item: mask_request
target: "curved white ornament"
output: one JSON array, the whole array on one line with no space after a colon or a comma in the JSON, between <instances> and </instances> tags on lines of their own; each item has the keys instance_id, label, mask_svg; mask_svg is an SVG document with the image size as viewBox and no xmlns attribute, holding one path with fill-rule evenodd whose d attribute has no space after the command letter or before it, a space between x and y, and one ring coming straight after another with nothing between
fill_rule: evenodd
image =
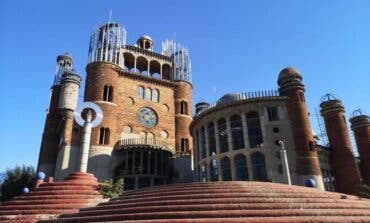
<instances>
[{"instance_id":1,"label":"curved white ornament","mask_svg":"<svg viewBox=\"0 0 370 223\"><path fill-rule=\"evenodd\" d=\"M86 121L82 118L81 114L84 109L88 108L92 110L96 113L96 116L94 120L92 120L91 124L92 128L93 128L99 125L102 121L104 116L103 117L103 113L100 107L96 104L92 102L83 102L83 104L81 105L79 105L74 114L74 117L77 123L81 126L83 126L85 122Z\"/></svg>"}]
</instances>

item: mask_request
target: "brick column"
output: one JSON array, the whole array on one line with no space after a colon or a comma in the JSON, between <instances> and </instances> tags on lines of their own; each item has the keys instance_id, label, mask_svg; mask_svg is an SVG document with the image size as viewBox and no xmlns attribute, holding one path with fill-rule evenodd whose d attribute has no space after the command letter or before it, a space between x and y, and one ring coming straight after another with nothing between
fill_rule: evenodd
<instances>
[{"instance_id":1,"label":"brick column","mask_svg":"<svg viewBox=\"0 0 370 223\"><path fill-rule=\"evenodd\" d=\"M357 146L360 156L360 169L362 174L363 182L368 185L370 185L370 125L369 116L360 114L362 115L355 116L350 119L351 125L352 130L353 130Z\"/></svg>"}]
</instances>

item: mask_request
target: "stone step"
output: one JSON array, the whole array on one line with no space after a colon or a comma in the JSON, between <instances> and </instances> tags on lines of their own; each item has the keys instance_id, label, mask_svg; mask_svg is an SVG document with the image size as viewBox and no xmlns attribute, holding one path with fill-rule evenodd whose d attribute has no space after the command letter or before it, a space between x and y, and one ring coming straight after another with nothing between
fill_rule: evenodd
<instances>
[{"instance_id":1,"label":"stone step","mask_svg":"<svg viewBox=\"0 0 370 223\"><path fill-rule=\"evenodd\" d=\"M353 216L349 217L347 216L319 216L313 215L311 216L303 216L295 217L297 216L279 217L280 218L272 217L247 217L225 218L202 218L180 219L176 218L168 219L162 219L140 220L106 221L104 222L117 223L227 223L288 223L295 223L322 222L339 223L360 222L364 223L366 222L370 222L370 217L366 216ZM38 223L59 222L65 222L63 221L56 220L52 221L41 221Z\"/></svg>"},{"instance_id":2,"label":"stone step","mask_svg":"<svg viewBox=\"0 0 370 223\"><path fill-rule=\"evenodd\" d=\"M195 205L210 204L210 205L222 203L223 204L233 204L238 203L242 204L269 203L273 204L276 203L305 203L312 204L310 203L326 204L339 203L349 205L355 204L360 203L358 204L368 205L368 202L364 201L350 200L327 199L305 198L281 198L277 199L265 198L206 198L204 199L198 199L176 200L167 200L149 201L133 202L127 203L129 202L112 203L112 201L101 203L95 207L85 208L81 209L81 212L84 211L113 208L138 207L154 206L159 205Z\"/></svg>"},{"instance_id":3,"label":"stone step","mask_svg":"<svg viewBox=\"0 0 370 223\"><path fill-rule=\"evenodd\" d=\"M81 190L58 190L36 191L32 191L29 193L24 194L21 196L29 197L36 196L55 195L64 195L62 194L71 195L75 194L94 195L100 195L100 193L98 191L90 189L83 189Z\"/></svg>"},{"instance_id":4,"label":"stone step","mask_svg":"<svg viewBox=\"0 0 370 223\"><path fill-rule=\"evenodd\" d=\"M97 188L93 186L79 185L46 185L48 186L39 187L34 189L33 191L38 191L61 190L93 190Z\"/></svg>"},{"instance_id":5,"label":"stone step","mask_svg":"<svg viewBox=\"0 0 370 223\"><path fill-rule=\"evenodd\" d=\"M78 208L71 208L69 209L39 209L21 210L16 210L18 209L10 210L0 210L0 214L1 216L18 215L32 215L51 214L61 214L70 213L74 213L78 212Z\"/></svg>"},{"instance_id":6,"label":"stone step","mask_svg":"<svg viewBox=\"0 0 370 223\"><path fill-rule=\"evenodd\" d=\"M20 196L16 197L10 201L19 200L36 200L53 199L57 200L60 199L90 199L103 197L101 195L91 194L72 194L74 195L68 194L57 194L53 195L47 195L49 196L43 195L24 196Z\"/></svg>"},{"instance_id":7,"label":"stone step","mask_svg":"<svg viewBox=\"0 0 370 223\"><path fill-rule=\"evenodd\" d=\"M356 209L369 209L368 204L353 204L349 207L348 204L338 203L331 204L329 203L310 204L304 203L257 203L241 204L243 203L227 204L220 203L211 205L210 204L196 205L161 205L146 207L132 207L118 208L91 210L87 211L82 209L78 214L72 215L66 215L70 217L75 216L94 216L113 215L117 213L133 214L136 213L140 214L144 213L167 212L201 211L230 210L260 210L266 209L270 210L283 209L285 210L290 209Z\"/></svg>"},{"instance_id":8,"label":"stone step","mask_svg":"<svg viewBox=\"0 0 370 223\"><path fill-rule=\"evenodd\" d=\"M229 210L203 211L185 211L177 212L173 211L165 212L141 213L128 214L124 213L118 213L110 215L102 215L82 217L67 217L59 218L56 222L67 222L71 223L76 222L87 222L91 221L98 222L120 221L127 220L143 220L166 219L181 219L204 218L228 218L251 217L271 217L304 216L318 216L316 215L325 216L361 216L370 217L370 209L365 210L361 209L360 210L326 209L290 209L286 210L282 209L275 210L263 209L261 210Z\"/></svg>"},{"instance_id":9,"label":"stone step","mask_svg":"<svg viewBox=\"0 0 370 223\"><path fill-rule=\"evenodd\" d=\"M100 201L97 199L93 199L95 200L70 200L63 202L51 202L45 201L44 203L40 202L36 203L31 202L17 203L11 203L7 205L1 206L0 207L0 211L3 210L11 210L18 209L22 210L33 209L65 209L79 207L88 206L92 206L89 204L95 204Z\"/></svg>"},{"instance_id":10,"label":"stone step","mask_svg":"<svg viewBox=\"0 0 370 223\"><path fill-rule=\"evenodd\" d=\"M67 204L72 203L97 202L101 201L101 196L97 198L97 197L94 196L90 198L82 197L84 198L75 198L73 197L65 199L55 199L52 197L48 197L50 198L43 197L39 199L30 200L26 199L22 200L13 200L2 203L2 205L26 205L33 204L31 205L46 204ZM0 206L0 211L1 209L1 207L3 206Z\"/></svg>"}]
</instances>

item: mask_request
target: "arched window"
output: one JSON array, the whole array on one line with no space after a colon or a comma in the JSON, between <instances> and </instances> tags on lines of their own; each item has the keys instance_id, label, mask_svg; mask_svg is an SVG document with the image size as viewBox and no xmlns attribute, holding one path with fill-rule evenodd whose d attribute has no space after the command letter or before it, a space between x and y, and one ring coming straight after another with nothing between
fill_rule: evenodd
<instances>
[{"instance_id":1,"label":"arched window","mask_svg":"<svg viewBox=\"0 0 370 223\"><path fill-rule=\"evenodd\" d=\"M137 88L137 95L139 99L144 99L144 87L140 86Z\"/></svg>"},{"instance_id":2,"label":"arched window","mask_svg":"<svg viewBox=\"0 0 370 223\"><path fill-rule=\"evenodd\" d=\"M113 100L113 87L111 86L106 85L104 86L103 95L103 101L107 101L112 102Z\"/></svg>"},{"instance_id":3,"label":"arched window","mask_svg":"<svg viewBox=\"0 0 370 223\"><path fill-rule=\"evenodd\" d=\"M231 132L232 136L233 148L234 150L238 150L244 148L244 138L242 124L242 120L240 116L236 115L235 115L230 118L231 125Z\"/></svg>"},{"instance_id":4,"label":"arched window","mask_svg":"<svg viewBox=\"0 0 370 223\"><path fill-rule=\"evenodd\" d=\"M237 178L234 180L244 181L249 180L246 157L242 154L239 154L234 157L235 176Z\"/></svg>"},{"instance_id":5,"label":"arched window","mask_svg":"<svg viewBox=\"0 0 370 223\"><path fill-rule=\"evenodd\" d=\"M101 127L100 130L99 140L99 144L104 145L109 144L110 131L109 128L107 128Z\"/></svg>"},{"instance_id":6,"label":"arched window","mask_svg":"<svg viewBox=\"0 0 370 223\"><path fill-rule=\"evenodd\" d=\"M215 131L214 124L212 123L210 123L208 127L208 138L209 142L207 143L209 143L210 155L215 155L216 153L216 146Z\"/></svg>"},{"instance_id":7,"label":"arched window","mask_svg":"<svg viewBox=\"0 0 370 223\"><path fill-rule=\"evenodd\" d=\"M152 92L152 101L157 102L159 102L159 91L157 89L153 89Z\"/></svg>"},{"instance_id":8,"label":"arched window","mask_svg":"<svg viewBox=\"0 0 370 223\"><path fill-rule=\"evenodd\" d=\"M218 128L219 144L221 153L227 152L229 150L228 147L228 138L227 133L226 120L223 118L222 118L218 120L217 125L218 123Z\"/></svg>"},{"instance_id":9,"label":"arched window","mask_svg":"<svg viewBox=\"0 0 370 223\"><path fill-rule=\"evenodd\" d=\"M221 159L221 163L222 175L223 181L230 181L232 180L231 173L231 168L230 159L227 157L225 157Z\"/></svg>"},{"instance_id":10,"label":"arched window","mask_svg":"<svg viewBox=\"0 0 370 223\"><path fill-rule=\"evenodd\" d=\"M145 100L151 100L152 94L152 92L150 88L146 88L145 91Z\"/></svg>"},{"instance_id":11,"label":"arched window","mask_svg":"<svg viewBox=\"0 0 370 223\"><path fill-rule=\"evenodd\" d=\"M247 113L246 117L248 132L249 141L249 145L251 148L255 148L260 147L263 141L260 122L259 116L257 112L253 112L248 114Z\"/></svg>"},{"instance_id":12,"label":"arched window","mask_svg":"<svg viewBox=\"0 0 370 223\"><path fill-rule=\"evenodd\" d=\"M212 159L209 164L210 172L210 180L213 181L218 181L218 174L217 167L217 163L216 159Z\"/></svg>"},{"instance_id":13,"label":"arched window","mask_svg":"<svg viewBox=\"0 0 370 223\"><path fill-rule=\"evenodd\" d=\"M265 181L267 180L267 176L265 164L265 158L263 154L259 152L256 152L251 155L252 161L252 166L253 170L254 180L261 181Z\"/></svg>"},{"instance_id":14,"label":"arched window","mask_svg":"<svg viewBox=\"0 0 370 223\"><path fill-rule=\"evenodd\" d=\"M189 140L185 138L181 138L181 152L185 152L189 150Z\"/></svg>"},{"instance_id":15,"label":"arched window","mask_svg":"<svg viewBox=\"0 0 370 223\"><path fill-rule=\"evenodd\" d=\"M181 101L180 104L180 113L183 114L188 114L188 110L187 103L186 101Z\"/></svg>"},{"instance_id":16,"label":"arched window","mask_svg":"<svg viewBox=\"0 0 370 223\"><path fill-rule=\"evenodd\" d=\"M206 146L205 133L205 129L203 126L201 129L200 135L201 151L201 155L202 159L206 157Z\"/></svg>"}]
</instances>

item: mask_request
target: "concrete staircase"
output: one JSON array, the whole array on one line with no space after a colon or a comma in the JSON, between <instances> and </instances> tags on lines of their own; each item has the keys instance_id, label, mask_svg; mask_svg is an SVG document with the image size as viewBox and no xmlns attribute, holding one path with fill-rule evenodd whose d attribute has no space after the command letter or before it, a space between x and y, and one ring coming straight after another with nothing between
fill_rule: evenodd
<instances>
[{"instance_id":1,"label":"concrete staircase","mask_svg":"<svg viewBox=\"0 0 370 223\"><path fill-rule=\"evenodd\" d=\"M211 182L209 183L195 183L168 185L128 192L124 192L120 197L98 205L94 207L80 209L79 213L65 214L60 215L58 219L43 222L146 222L156 223L179 222L259 222L263 223L274 222L286 223L291 222L370 222L370 200L348 195L321 191L317 189L273 183L259 182Z\"/></svg>"},{"instance_id":2,"label":"concrete staircase","mask_svg":"<svg viewBox=\"0 0 370 223\"><path fill-rule=\"evenodd\" d=\"M9 201L2 203L0 207L0 222L37 222L44 219L53 219L59 216L59 214L78 212L79 208L93 206L102 201L102 197L98 190L99 183L98 183L96 178L92 174L76 172L70 175L65 181L59 182L43 183L41 184L31 192L23 194Z\"/></svg>"}]
</instances>

